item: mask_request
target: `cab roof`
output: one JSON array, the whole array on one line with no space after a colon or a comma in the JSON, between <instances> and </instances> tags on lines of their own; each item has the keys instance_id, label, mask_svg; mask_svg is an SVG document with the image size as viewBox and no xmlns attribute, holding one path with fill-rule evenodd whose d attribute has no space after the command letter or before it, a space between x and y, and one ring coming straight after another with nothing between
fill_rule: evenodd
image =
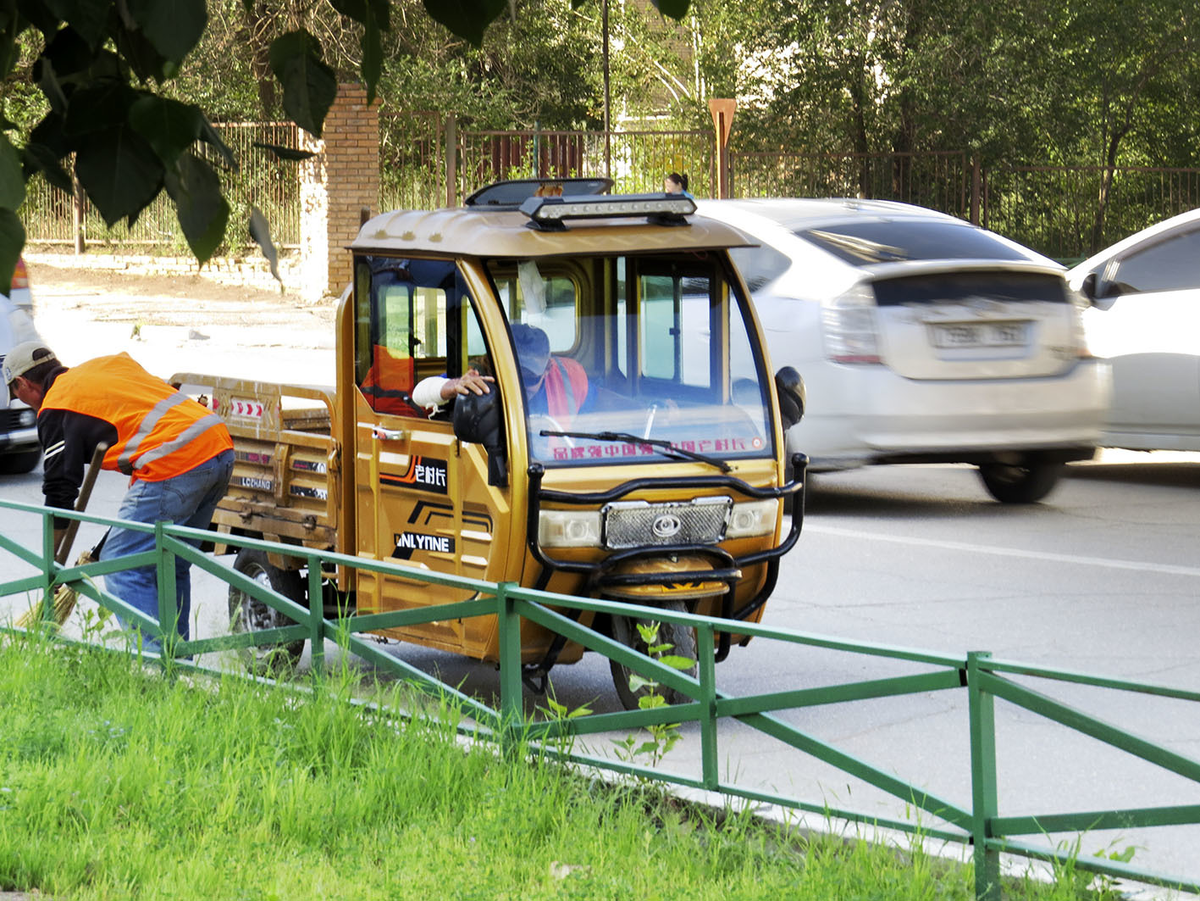
<instances>
[{"instance_id":1,"label":"cab roof","mask_svg":"<svg viewBox=\"0 0 1200 901\"><path fill-rule=\"evenodd\" d=\"M560 231L544 231L529 227L530 219L525 213L481 208L449 208L437 210L392 211L375 217L364 224L350 247L355 251L394 254L430 254L442 256L501 257L530 258L567 254L586 255L617 254L652 251L698 250L750 246L758 244L735 227L697 215L686 216L687 225L652 224L645 218L608 218L579 220Z\"/></svg>"}]
</instances>

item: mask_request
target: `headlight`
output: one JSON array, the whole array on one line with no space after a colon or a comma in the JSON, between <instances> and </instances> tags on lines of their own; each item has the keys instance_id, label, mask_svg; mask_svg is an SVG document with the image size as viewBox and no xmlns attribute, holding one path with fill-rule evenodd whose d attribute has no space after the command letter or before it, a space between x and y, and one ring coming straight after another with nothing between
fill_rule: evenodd
<instances>
[{"instance_id":1,"label":"headlight","mask_svg":"<svg viewBox=\"0 0 1200 901\"><path fill-rule=\"evenodd\" d=\"M33 427L36 423L36 413L31 409L24 409L18 415L18 424L22 427Z\"/></svg>"},{"instance_id":2,"label":"headlight","mask_svg":"<svg viewBox=\"0 0 1200 901\"><path fill-rule=\"evenodd\" d=\"M773 533L776 526L779 504L777 500L758 501L737 503L733 506L726 532L726 538L741 538Z\"/></svg>"},{"instance_id":3,"label":"headlight","mask_svg":"<svg viewBox=\"0 0 1200 901\"><path fill-rule=\"evenodd\" d=\"M538 540L541 547L599 547L601 543L601 515L599 511L593 510L574 511L568 510L540 510L539 515Z\"/></svg>"}]
</instances>

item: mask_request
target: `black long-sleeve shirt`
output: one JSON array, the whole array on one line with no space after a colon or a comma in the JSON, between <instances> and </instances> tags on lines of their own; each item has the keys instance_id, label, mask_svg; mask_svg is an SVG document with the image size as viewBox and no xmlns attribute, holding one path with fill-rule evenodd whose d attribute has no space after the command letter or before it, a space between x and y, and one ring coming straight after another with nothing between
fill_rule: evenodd
<instances>
[{"instance_id":1,"label":"black long-sleeve shirt","mask_svg":"<svg viewBox=\"0 0 1200 901\"><path fill-rule=\"evenodd\" d=\"M43 474L43 490L46 506L67 509L73 508L83 481L85 470L99 444L116 445L118 434L115 424L102 419L74 411L59 409L45 409L39 412L37 423L39 438L44 450ZM57 529L65 528L70 521L56 517L53 525ZM46 382L47 391L59 373L55 373Z\"/></svg>"}]
</instances>

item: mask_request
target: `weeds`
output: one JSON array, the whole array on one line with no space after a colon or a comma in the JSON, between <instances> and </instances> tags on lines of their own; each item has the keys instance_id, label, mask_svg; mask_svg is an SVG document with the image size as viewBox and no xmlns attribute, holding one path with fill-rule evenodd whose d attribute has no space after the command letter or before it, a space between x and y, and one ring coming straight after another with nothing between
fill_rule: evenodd
<instances>
[{"instance_id":1,"label":"weeds","mask_svg":"<svg viewBox=\"0 0 1200 901\"><path fill-rule=\"evenodd\" d=\"M645 757L651 767L656 767L681 738L680 723L662 723L649 725L644 728L651 738L639 741L635 735L629 735L622 739L612 739L618 759L631 764L641 757ZM659 641L660 624L656 622L642 623L637 621L636 626L651 658L679 670L687 670L696 663L693 659L668 653L675 648L673 644ZM632 672L629 677L629 688L632 693L642 692L638 697L639 709L645 710L667 706L667 701L661 690L661 684Z\"/></svg>"}]
</instances>

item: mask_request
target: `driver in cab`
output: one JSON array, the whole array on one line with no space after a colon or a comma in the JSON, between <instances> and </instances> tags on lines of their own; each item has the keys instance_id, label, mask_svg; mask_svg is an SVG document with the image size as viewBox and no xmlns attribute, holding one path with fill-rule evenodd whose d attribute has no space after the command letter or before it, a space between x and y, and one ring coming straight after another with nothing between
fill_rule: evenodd
<instances>
[{"instance_id":1,"label":"driver in cab","mask_svg":"<svg viewBox=\"0 0 1200 901\"><path fill-rule=\"evenodd\" d=\"M577 360L552 354L548 336L542 329L523 323L514 323L510 329L525 391L527 411L530 416L547 416L561 423L569 423L589 399L589 382L586 370ZM476 369L471 369L458 378L435 376L422 380L413 391L412 401L434 413L455 396L471 393L478 395L489 393L494 377L481 375Z\"/></svg>"}]
</instances>

